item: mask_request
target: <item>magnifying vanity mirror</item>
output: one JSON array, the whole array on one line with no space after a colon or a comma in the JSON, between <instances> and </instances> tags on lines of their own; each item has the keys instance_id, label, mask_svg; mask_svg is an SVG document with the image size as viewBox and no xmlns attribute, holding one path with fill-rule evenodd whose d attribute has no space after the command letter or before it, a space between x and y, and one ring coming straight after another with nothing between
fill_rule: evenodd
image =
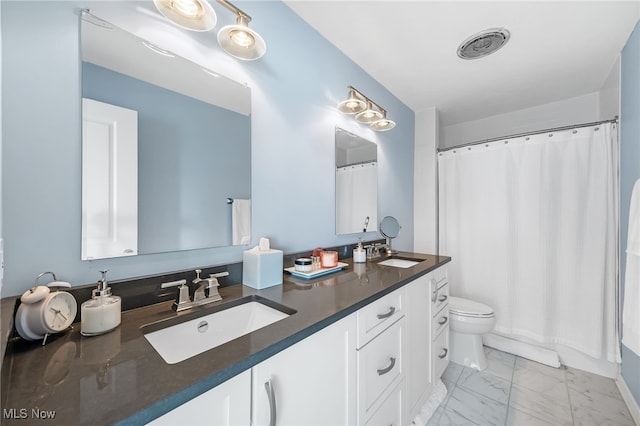
<instances>
[{"instance_id":1,"label":"magnifying vanity mirror","mask_svg":"<svg viewBox=\"0 0 640 426\"><path fill-rule=\"evenodd\" d=\"M335 199L336 207L336 235L374 231L377 220L377 145L374 143L343 129L336 127L335 132L335 155L336 177Z\"/></svg>"},{"instance_id":2,"label":"magnifying vanity mirror","mask_svg":"<svg viewBox=\"0 0 640 426\"><path fill-rule=\"evenodd\" d=\"M169 52L84 11L81 20L82 84L83 109L82 260L246 244L250 242L251 206L251 93L248 87Z\"/></svg>"},{"instance_id":3,"label":"magnifying vanity mirror","mask_svg":"<svg viewBox=\"0 0 640 426\"><path fill-rule=\"evenodd\" d=\"M400 231L401 227L399 223L395 217L391 216L385 216L380 223L379 227L379 231L381 235L385 237L387 241L387 253L392 254L398 253L392 249L392 240L398 236Z\"/></svg>"}]
</instances>

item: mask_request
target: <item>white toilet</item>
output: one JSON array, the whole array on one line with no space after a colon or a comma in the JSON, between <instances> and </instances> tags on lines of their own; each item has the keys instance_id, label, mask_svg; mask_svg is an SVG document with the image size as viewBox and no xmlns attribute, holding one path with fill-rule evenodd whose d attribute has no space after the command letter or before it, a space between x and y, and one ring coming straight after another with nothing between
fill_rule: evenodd
<instances>
[{"instance_id":1,"label":"white toilet","mask_svg":"<svg viewBox=\"0 0 640 426\"><path fill-rule=\"evenodd\" d=\"M458 364L482 371L488 366L483 348L482 335L488 333L493 329L495 322L495 314L492 308L484 304L467 299L450 296L449 301L450 325L450 360Z\"/></svg>"}]
</instances>

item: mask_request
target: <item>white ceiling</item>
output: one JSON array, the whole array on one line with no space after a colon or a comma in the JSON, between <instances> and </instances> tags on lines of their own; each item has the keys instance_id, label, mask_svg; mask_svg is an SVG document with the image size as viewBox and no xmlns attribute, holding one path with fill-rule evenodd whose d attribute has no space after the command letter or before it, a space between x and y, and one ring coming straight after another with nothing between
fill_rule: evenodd
<instances>
[{"instance_id":1,"label":"white ceiling","mask_svg":"<svg viewBox=\"0 0 640 426\"><path fill-rule=\"evenodd\" d=\"M430 1L424 0L398 1L353 0L345 1L311 0L284 0L291 9L413 110L417 111L435 106L439 110L442 125L449 125L522 109L599 91L640 16L640 4L637 0L629 1ZM457 57L456 50L460 43L468 37L484 29L503 27L510 31L511 39L502 49L482 59L464 60Z\"/></svg>"}]
</instances>

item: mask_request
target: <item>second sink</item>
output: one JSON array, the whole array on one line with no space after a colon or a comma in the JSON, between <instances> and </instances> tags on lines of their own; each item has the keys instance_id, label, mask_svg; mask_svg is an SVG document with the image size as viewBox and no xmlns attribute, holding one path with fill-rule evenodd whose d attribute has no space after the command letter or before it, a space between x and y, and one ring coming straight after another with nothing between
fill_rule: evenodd
<instances>
[{"instance_id":1,"label":"second sink","mask_svg":"<svg viewBox=\"0 0 640 426\"><path fill-rule=\"evenodd\" d=\"M389 259L378 262L378 265L398 267L402 268L406 268L414 266L418 264L420 262L416 261L397 258L391 258Z\"/></svg>"},{"instance_id":2,"label":"second sink","mask_svg":"<svg viewBox=\"0 0 640 426\"><path fill-rule=\"evenodd\" d=\"M216 311L206 310L204 314L200 311L143 326L142 330L144 336L165 361L169 364L175 364L273 323L282 320L297 311L258 296L250 296L218 306Z\"/></svg>"}]
</instances>

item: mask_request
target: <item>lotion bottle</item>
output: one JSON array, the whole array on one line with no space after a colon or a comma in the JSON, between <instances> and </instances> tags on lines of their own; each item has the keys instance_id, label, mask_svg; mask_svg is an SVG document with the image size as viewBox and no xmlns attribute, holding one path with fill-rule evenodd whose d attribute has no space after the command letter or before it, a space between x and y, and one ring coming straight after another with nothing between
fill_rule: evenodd
<instances>
[{"instance_id":1,"label":"lotion bottle","mask_svg":"<svg viewBox=\"0 0 640 426\"><path fill-rule=\"evenodd\" d=\"M366 252L363 247L360 239L356 248L354 248L353 253L353 259L354 263L365 263L366 261Z\"/></svg>"},{"instance_id":2,"label":"lotion bottle","mask_svg":"<svg viewBox=\"0 0 640 426\"><path fill-rule=\"evenodd\" d=\"M97 288L92 291L92 299L85 301L81 306L81 334L85 336L91 336L103 334L116 328L121 323L121 298L112 294L107 282L106 277L107 270L101 270L102 277L97 283Z\"/></svg>"}]
</instances>

